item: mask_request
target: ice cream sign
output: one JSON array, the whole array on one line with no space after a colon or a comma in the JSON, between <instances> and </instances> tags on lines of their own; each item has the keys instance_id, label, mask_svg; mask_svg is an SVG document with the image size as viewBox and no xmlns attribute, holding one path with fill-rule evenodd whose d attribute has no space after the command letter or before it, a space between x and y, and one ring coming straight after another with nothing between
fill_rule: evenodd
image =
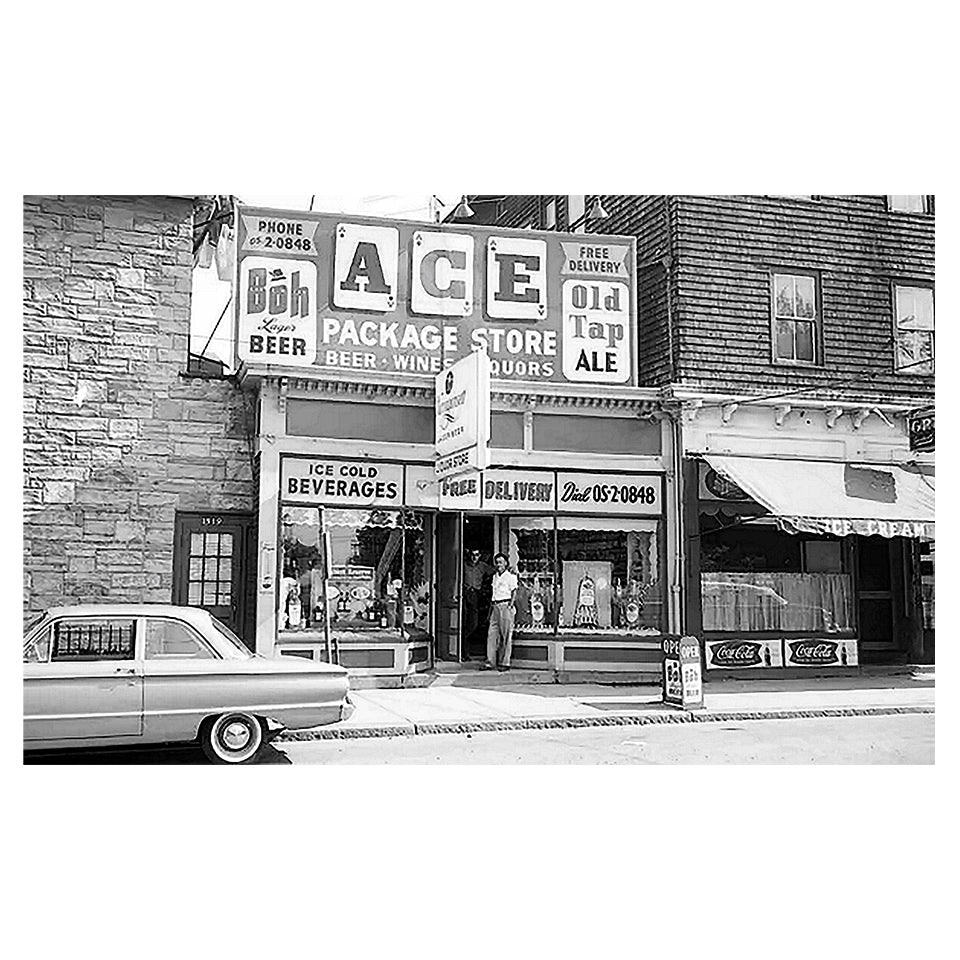
<instances>
[{"instance_id":1,"label":"ice cream sign","mask_svg":"<svg viewBox=\"0 0 960 960\"><path fill-rule=\"evenodd\" d=\"M236 312L238 360L251 364L386 374L436 375L480 347L489 354L493 379L630 385L636 382L636 326L635 243L632 238L422 223L240 207Z\"/></svg>"}]
</instances>

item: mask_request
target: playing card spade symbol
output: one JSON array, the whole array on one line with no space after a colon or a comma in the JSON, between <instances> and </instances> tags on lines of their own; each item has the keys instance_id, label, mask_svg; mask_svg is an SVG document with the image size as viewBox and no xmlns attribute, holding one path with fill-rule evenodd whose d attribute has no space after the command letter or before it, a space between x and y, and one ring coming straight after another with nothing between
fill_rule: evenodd
<instances>
[{"instance_id":1,"label":"playing card spade symbol","mask_svg":"<svg viewBox=\"0 0 960 960\"><path fill-rule=\"evenodd\" d=\"M341 239L345 238L346 234L346 231L344 226L340 226L339 230L338 231L338 237Z\"/></svg>"}]
</instances>

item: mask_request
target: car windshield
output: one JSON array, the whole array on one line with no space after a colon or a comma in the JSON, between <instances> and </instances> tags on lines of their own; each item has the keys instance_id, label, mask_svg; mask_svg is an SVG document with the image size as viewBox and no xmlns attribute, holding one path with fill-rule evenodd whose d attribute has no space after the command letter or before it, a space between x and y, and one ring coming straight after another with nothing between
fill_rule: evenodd
<instances>
[{"instance_id":1,"label":"car windshield","mask_svg":"<svg viewBox=\"0 0 960 960\"><path fill-rule=\"evenodd\" d=\"M45 619L46 615L45 613L35 617L25 625L23 635L25 639L32 630Z\"/></svg>"},{"instance_id":2,"label":"car windshield","mask_svg":"<svg viewBox=\"0 0 960 960\"><path fill-rule=\"evenodd\" d=\"M219 633L227 642L220 651L225 659L245 660L250 659L254 656L246 645L227 627L216 618L211 615L210 618L212 623Z\"/></svg>"}]
</instances>

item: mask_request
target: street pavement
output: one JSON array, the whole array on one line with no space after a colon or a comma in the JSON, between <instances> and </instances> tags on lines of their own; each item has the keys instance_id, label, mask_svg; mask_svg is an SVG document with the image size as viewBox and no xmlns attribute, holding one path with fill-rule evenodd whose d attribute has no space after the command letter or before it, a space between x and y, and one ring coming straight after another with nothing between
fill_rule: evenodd
<instances>
[{"instance_id":1,"label":"street pavement","mask_svg":"<svg viewBox=\"0 0 960 960\"><path fill-rule=\"evenodd\" d=\"M515 730L491 732L335 740L290 741L276 744L276 749L294 764L401 765L491 765L758 764L932 764L934 760L934 716L930 714L830 717L687 724Z\"/></svg>"},{"instance_id":2,"label":"street pavement","mask_svg":"<svg viewBox=\"0 0 960 960\"><path fill-rule=\"evenodd\" d=\"M853 716L647 725L507 730L489 732L313 740L279 742L265 747L259 763L285 765L506 765L801 764L933 764L935 759L933 714L898 714L879 716ZM27 756L29 764L163 765L206 764L204 754L196 747L160 747L120 750L97 750Z\"/></svg>"}]
</instances>

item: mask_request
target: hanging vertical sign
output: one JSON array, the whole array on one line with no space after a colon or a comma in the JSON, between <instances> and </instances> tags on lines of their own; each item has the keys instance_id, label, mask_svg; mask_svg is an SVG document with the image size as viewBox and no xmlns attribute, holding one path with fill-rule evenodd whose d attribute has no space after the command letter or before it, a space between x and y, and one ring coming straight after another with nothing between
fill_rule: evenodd
<instances>
[{"instance_id":1,"label":"hanging vertical sign","mask_svg":"<svg viewBox=\"0 0 960 960\"><path fill-rule=\"evenodd\" d=\"M477 350L435 377L435 471L438 478L450 477L484 469L489 462L490 412L490 363L485 351Z\"/></svg>"}]
</instances>

